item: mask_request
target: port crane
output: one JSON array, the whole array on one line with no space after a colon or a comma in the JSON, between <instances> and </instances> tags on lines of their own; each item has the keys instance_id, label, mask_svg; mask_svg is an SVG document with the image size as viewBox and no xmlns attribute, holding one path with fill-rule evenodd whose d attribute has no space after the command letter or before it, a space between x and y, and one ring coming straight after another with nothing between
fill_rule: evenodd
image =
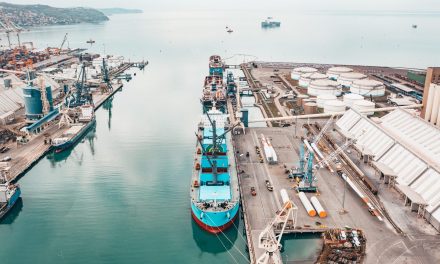
<instances>
[{"instance_id":1,"label":"port crane","mask_svg":"<svg viewBox=\"0 0 440 264\"><path fill-rule=\"evenodd\" d=\"M8 40L8 44L9 48L13 48L12 47L10 36L11 33L15 32L17 37L18 42L18 46L21 47L20 34L24 29L21 27L15 24L6 17L7 16L3 14L5 13L0 13L3 20L0 20L0 26L6 34Z\"/></svg>"},{"instance_id":2,"label":"port crane","mask_svg":"<svg viewBox=\"0 0 440 264\"><path fill-rule=\"evenodd\" d=\"M257 260L257 264L281 264L282 260L280 257L280 252L281 246L280 242L285 229L287 225L288 220L291 219L295 220L293 217L293 211L297 209L293 202L288 198L287 192L282 188L281 193L284 203L282 209L277 213L272 221L266 225L266 226L260 234L258 238L258 247L265 251ZM281 232L277 236L274 230L274 226L281 224L282 226ZM283 191L286 193L283 195Z\"/></svg>"},{"instance_id":3,"label":"port crane","mask_svg":"<svg viewBox=\"0 0 440 264\"><path fill-rule=\"evenodd\" d=\"M64 37L59 49L59 51L60 53L62 49L67 40L68 33L67 32L64 36Z\"/></svg>"}]
</instances>

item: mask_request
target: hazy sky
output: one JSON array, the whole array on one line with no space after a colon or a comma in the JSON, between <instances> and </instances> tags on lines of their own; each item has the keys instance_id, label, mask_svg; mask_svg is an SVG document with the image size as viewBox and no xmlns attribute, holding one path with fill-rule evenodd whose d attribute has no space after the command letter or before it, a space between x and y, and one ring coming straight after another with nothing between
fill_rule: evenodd
<instances>
[{"instance_id":1,"label":"hazy sky","mask_svg":"<svg viewBox=\"0 0 440 264\"><path fill-rule=\"evenodd\" d=\"M262 10L266 9L273 10L292 10L311 11L315 10L320 11L345 11L349 10L358 11L384 11L413 12L440 12L440 0L263 0L265 1L254 0L173 0L73 0L2 0L7 2L21 4L46 4L58 7L75 6L98 7L115 7L140 8L145 10L158 9L164 10L175 9L243 9L249 8L253 10L257 9Z\"/></svg>"}]
</instances>

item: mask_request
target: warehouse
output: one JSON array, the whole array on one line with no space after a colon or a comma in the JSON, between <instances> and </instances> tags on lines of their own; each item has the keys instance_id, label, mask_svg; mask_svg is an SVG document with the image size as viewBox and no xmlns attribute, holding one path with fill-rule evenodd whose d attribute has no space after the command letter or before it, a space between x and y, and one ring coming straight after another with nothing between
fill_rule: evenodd
<instances>
[{"instance_id":1,"label":"warehouse","mask_svg":"<svg viewBox=\"0 0 440 264\"><path fill-rule=\"evenodd\" d=\"M336 123L337 130L346 137L353 137L357 139L355 149L362 154L372 156L372 167L381 172L382 176L411 202L413 210L421 211L424 216L436 229L440 231L440 129L430 124L417 116L412 112L401 109L397 109L381 118L370 119L356 111L352 110L347 111Z\"/></svg>"}]
</instances>

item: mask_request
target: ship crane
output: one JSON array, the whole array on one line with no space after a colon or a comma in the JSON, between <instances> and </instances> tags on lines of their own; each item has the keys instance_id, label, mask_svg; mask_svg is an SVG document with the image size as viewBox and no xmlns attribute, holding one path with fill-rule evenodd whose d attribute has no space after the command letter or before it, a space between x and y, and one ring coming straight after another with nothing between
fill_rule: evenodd
<instances>
[{"instance_id":1,"label":"ship crane","mask_svg":"<svg viewBox=\"0 0 440 264\"><path fill-rule=\"evenodd\" d=\"M67 40L68 33L67 32L64 36L64 37L59 49L59 51L60 53L62 49Z\"/></svg>"},{"instance_id":2,"label":"ship crane","mask_svg":"<svg viewBox=\"0 0 440 264\"><path fill-rule=\"evenodd\" d=\"M265 251L257 260L257 264L281 264L282 260L280 257L280 252L281 246L280 242L288 221L290 219L297 220L293 218L293 211L297 209L295 205L288 197L286 190L282 188L281 192L281 196L283 199L284 204L282 209L278 212L274 218L263 230L260 234L258 238L258 247ZM281 232L277 235L275 234L274 225L282 224Z\"/></svg>"}]
</instances>

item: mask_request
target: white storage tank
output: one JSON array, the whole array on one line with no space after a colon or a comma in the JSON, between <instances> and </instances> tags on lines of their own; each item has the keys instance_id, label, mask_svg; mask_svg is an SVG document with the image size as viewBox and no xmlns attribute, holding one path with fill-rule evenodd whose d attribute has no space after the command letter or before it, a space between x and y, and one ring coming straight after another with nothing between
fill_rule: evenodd
<instances>
[{"instance_id":1,"label":"white storage tank","mask_svg":"<svg viewBox=\"0 0 440 264\"><path fill-rule=\"evenodd\" d=\"M350 87L353 82L357 80L361 80L366 78L368 77L364 74L356 72L351 72L347 73L344 73L339 76L337 82L343 86L344 87Z\"/></svg>"},{"instance_id":2,"label":"white storage tank","mask_svg":"<svg viewBox=\"0 0 440 264\"><path fill-rule=\"evenodd\" d=\"M340 75L344 73L354 72L353 71L353 69L346 67L331 67L333 68L329 68L327 72L327 77L334 80L337 80Z\"/></svg>"},{"instance_id":3,"label":"white storage tank","mask_svg":"<svg viewBox=\"0 0 440 264\"><path fill-rule=\"evenodd\" d=\"M327 94L317 95L317 106L320 108L324 108L325 103L328 101L332 101L337 100L337 97L335 95Z\"/></svg>"},{"instance_id":4,"label":"white storage tank","mask_svg":"<svg viewBox=\"0 0 440 264\"><path fill-rule=\"evenodd\" d=\"M327 79L327 76L324 74L317 72L313 73L306 73L301 75L299 81L299 86L306 88L308 87L311 81L323 79Z\"/></svg>"},{"instance_id":5,"label":"white storage tank","mask_svg":"<svg viewBox=\"0 0 440 264\"><path fill-rule=\"evenodd\" d=\"M336 95L334 96L339 96L341 95L341 91L337 82L332 80L324 79L321 79L317 80L311 81L308 87L307 93L312 96L317 96L325 94Z\"/></svg>"},{"instance_id":6,"label":"white storage tank","mask_svg":"<svg viewBox=\"0 0 440 264\"><path fill-rule=\"evenodd\" d=\"M324 113L335 113L344 112L346 107L344 103L341 101L337 100L334 100L330 101L326 101L324 105Z\"/></svg>"},{"instance_id":7,"label":"white storage tank","mask_svg":"<svg viewBox=\"0 0 440 264\"><path fill-rule=\"evenodd\" d=\"M364 100L364 97L362 95L355 93L347 93L349 94L344 94L343 99L343 101L347 107L351 107L352 106L354 101Z\"/></svg>"},{"instance_id":8,"label":"white storage tank","mask_svg":"<svg viewBox=\"0 0 440 264\"><path fill-rule=\"evenodd\" d=\"M318 71L317 69L310 67L296 67L298 68L294 68L291 73L291 78L294 80L299 80L301 75L307 73L313 73Z\"/></svg>"},{"instance_id":9,"label":"white storage tank","mask_svg":"<svg viewBox=\"0 0 440 264\"><path fill-rule=\"evenodd\" d=\"M373 109L375 108L375 103L370 101L364 100L357 100L359 101L354 101L352 107L354 109L360 111L362 110ZM369 116L374 114L374 111L370 112L363 112L363 114Z\"/></svg>"},{"instance_id":10,"label":"white storage tank","mask_svg":"<svg viewBox=\"0 0 440 264\"><path fill-rule=\"evenodd\" d=\"M385 94L385 87L383 83L379 81L370 79L363 79L359 80L356 80L351 84L350 89L351 93L354 93L369 97L370 95L374 97L380 96L384 96Z\"/></svg>"}]
</instances>

